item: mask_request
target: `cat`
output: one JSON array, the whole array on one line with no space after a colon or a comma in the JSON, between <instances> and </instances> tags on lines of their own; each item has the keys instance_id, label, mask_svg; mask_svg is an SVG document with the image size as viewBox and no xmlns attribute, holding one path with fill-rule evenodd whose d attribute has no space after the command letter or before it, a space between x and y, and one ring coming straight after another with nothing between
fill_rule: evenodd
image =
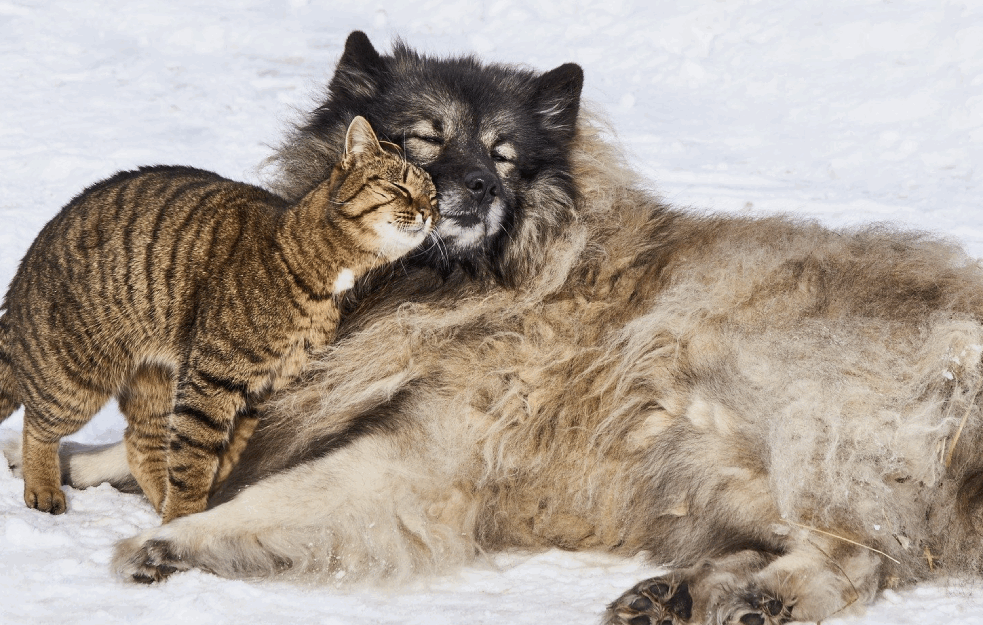
<instances>
[{"instance_id":1,"label":"cat","mask_svg":"<svg viewBox=\"0 0 983 625\"><path fill-rule=\"evenodd\" d=\"M347 129L344 154L327 179L294 204L260 188L187 167L154 166L119 173L82 191L45 226L21 262L4 301L0 329L0 421L24 404L23 471L27 506L55 514L66 511L58 457L59 439L78 430L114 395L129 423L125 436L128 462L142 489L166 522L204 509L210 492L228 473L255 426L254 401L298 375L310 352L331 342L339 320L338 298L369 270L397 259L423 243L437 222L436 190L428 174L406 161L396 147L383 148L366 119L357 116Z\"/></svg>"}]
</instances>

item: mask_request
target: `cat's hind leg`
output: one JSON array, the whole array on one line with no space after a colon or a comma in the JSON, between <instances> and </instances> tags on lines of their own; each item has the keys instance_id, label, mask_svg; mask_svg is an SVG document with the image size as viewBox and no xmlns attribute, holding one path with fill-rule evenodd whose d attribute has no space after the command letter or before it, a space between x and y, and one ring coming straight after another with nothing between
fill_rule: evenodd
<instances>
[{"instance_id":1,"label":"cat's hind leg","mask_svg":"<svg viewBox=\"0 0 983 625\"><path fill-rule=\"evenodd\" d=\"M9 340L9 329L7 320L5 315L0 317L0 422L4 421L20 407L22 403L18 396L16 377L11 362L11 357L8 346Z\"/></svg>"},{"instance_id":2,"label":"cat's hind leg","mask_svg":"<svg viewBox=\"0 0 983 625\"><path fill-rule=\"evenodd\" d=\"M65 496L61 489L60 465L58 459L58 451L60 436L51 436L36 422L45 420L34 410L27 407L24 418L22 470L24 481L24 499L27 507L54 514L65 513L67 506Z\"/></svg>"},{"instance_id":3,"label":"cat's hind leg","mask_svg":"<svg viewBox=\"0 0 983 625\"><path fill-rule=\"evenodd\" d=\"M121 412L126 416L128 425L124 437L130 471L155 509L160 513L167 483L167 450L169 417L173 410L176 390L175 377L172 368L157 364L148 363L138 367L129 381L117 397Z\"/></svg>"},{"instance_id":4,"label":"cat's hind leg","mask_svg":"<svg viewBox=\"0 0 983 625\"><path fill-rule=\"evenodd\" d=\"M25 402L22 456L22 470L24 481L24 500L28 507L53 514L63 514L67 508L65 495L61 489L62 479L59 458L60 439L79 430L109 398L109 394L101 394L94 391L79 391L81 401L71 400L65 393L61 401L53 400L49 402Z\"/></svg>"}]
</instances>

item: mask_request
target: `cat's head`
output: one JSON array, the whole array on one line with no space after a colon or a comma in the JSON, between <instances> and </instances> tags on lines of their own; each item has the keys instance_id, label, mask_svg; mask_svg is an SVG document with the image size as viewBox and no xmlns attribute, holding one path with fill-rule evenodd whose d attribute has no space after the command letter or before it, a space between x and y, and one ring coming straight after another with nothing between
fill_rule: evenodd
<instances>
[{"instance_id":1,"label":"cat's head","mask_svg":"<svg viewBox=\"0 0 983 625\"><path fill-rule=\"evenodd\" d=\"M399 258L423 244L439 219L436 190L430 176L423 170L404 159L397 146L383 147L369 123L362 117L356 116L347 129L344 154L335 167L330 180L330 209L343 219L334 220L353 235L361 247L374 251L387 261Z\"/></svg>"},{"instance_id":2,"label":"cat's head","mask_svg":"<svg viewBox=\"0 0 983 625\"><path fill-rule=\"evenodd\" d=\"M507 282L534 269L546 237L573 215L575 192L569 154L575 138L583 76L580 66L568 63L544 74L508 65L482 63L472 56L442 58L422 55L397 40L390 55L377 52L364 33L355 31L348 38L324 102L299 126L273 159L280 169L277 190L288 197L300 196L326 176L325 166L341 157L350 120L359 114L369 120L381 139L402 146L408 160L424 168L432 177L438 192L442 219L436 230L441 244L413 252L414 261L434 266L487 268Z\"/></svg>"}]
</instances>

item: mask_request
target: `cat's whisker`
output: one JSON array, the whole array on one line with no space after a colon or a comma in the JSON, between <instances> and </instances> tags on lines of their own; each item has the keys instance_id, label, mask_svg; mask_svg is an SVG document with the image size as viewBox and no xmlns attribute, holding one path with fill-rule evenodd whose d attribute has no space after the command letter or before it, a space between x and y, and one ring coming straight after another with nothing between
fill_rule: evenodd
<instances>
[{"instance_id":1,"label":"cat's whisker","mask_svg":"<svg viewBox=\"0 0 983 625\"><path fill-rule=\"evenodd\" d=\"M432 239L432 243L426 250L436 249L438 258L445 261L449 260L449 254L445 243L436 230L428 236L427 241Z\"/></svg>"}]
</instances>

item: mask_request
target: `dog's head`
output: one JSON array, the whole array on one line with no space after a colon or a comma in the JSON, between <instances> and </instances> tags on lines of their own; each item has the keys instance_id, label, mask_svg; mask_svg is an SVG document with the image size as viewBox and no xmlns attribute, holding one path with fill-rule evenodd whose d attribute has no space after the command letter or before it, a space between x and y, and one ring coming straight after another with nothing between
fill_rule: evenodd
<instances>
[{"instance_id":1,"label":"dog's head","mask_svg":"<svg viewBox=\"0 0 983 625\"><path fill-rule=\"evenodd\" d=\"M499 272L526 219L544 202L573 204L574 187L569 170L568 151L575 132L583 78L581 67L569 63L542 74L515 67L482 63L473 57L437 58L419 54L397 40L391 55L379 54L364 33L354 31L348 38L325 101L278 155L286 195L298 195L317 182L325 165L340 155L346 127L357 114L368 119L380 138L402 147L407 158L430 173L437 188L442 219L436 230L440 241L422 247L415 257L430 264L457 263L472 267L487 266Z\"/></svg>"}]
</instances>

